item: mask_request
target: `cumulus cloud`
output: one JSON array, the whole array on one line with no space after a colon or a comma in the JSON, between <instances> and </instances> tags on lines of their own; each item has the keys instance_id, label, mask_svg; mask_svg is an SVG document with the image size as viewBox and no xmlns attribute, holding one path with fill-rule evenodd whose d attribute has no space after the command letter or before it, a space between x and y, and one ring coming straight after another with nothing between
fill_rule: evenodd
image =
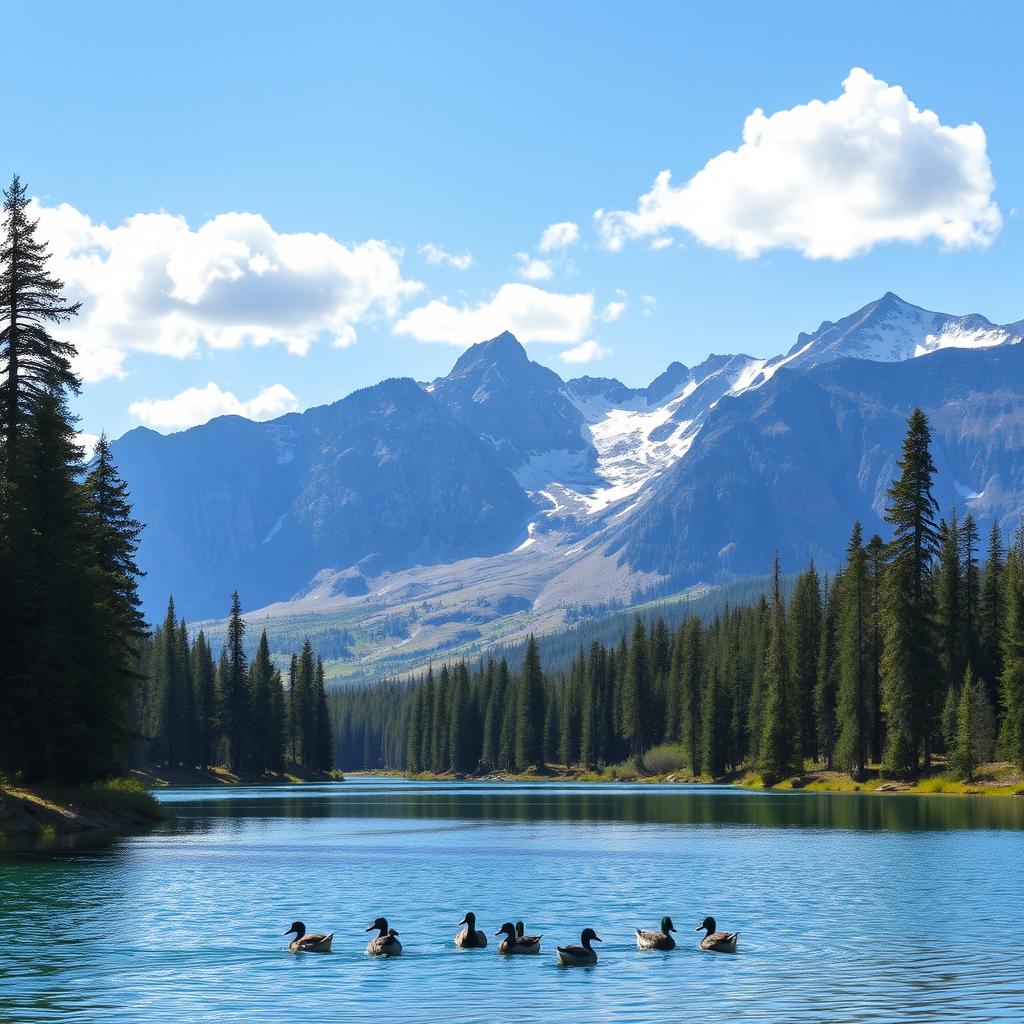
<instances>
[{"instance_id":1,"label":"cumulus cloud","mask_svg":"<svg viewBox=\"0 0 1024 1024\"><path fill-rule=\"evenodd\" d=\"M846 259L888 241L919 242L933 237L949 248L988 244L1001 227L1001 213L991 197L994 187L983 129L978 123L944 126L933 111L919 109L899 86L891 86L856 67L844 81L842 95L831 101L816 100L768 115L758 108L746 118L740 148L717 155L685 183L673 185L670 171L662 171L634 211L596 211L595 223L605 248L618 250L630 239L661 236L666 230L685 229L706 245L752 257L772 248L793 249L810 258Z\"/></svg>"},{"instance_id":2,"label":"cumulus cloud","mask_svg":"<svg viewBox=\"0 0 1024 1024\"><path fill-rule=\"evenodd\" d=\"M83 300L82 313L64 332L79 348L78 370L87 381L124 375L125 355L134 350L183 358L205 345L218 349L277 342L300 355L323 336L342 348L355 342L357 326L378 315L397 316L402 303L423 287L402 277L399 251L376 239L348 246L322 233L279 233L259 214L224 212L193 230L183 218L166 213L136 214L115 227L96 222L70 205L35 206L42 237L49 242L55 272L65 281L69 297Z\"/></svg>"},{"instance_id":3,"label":"cumulus cloud","mask_svg":"<svg viewBox=\"0 0 1024 1024\"><path fill-rule=\"evenodd\" d=\"M452 305L446 298L436 299L409 312L394 327L395 334L410 336L422 342L441 342L460 347L493 337L508 329L522 342L547 342L571 345L578 344L589 332L594 316L594 301L591 293L561 294L520 283L505 283L491 299L474 305Z\"/></svg>"},{"instance_id":4,"label":"cumulus cloud","mask_svg":"<svg viewBox=\"0 0 1024 1024\"><path fill-rule=\"evenodd\" d=\"M453 253L447 251L441 246L428 242L420 247L419 253L424 256L427 262L433 265L449 266L459 270L466 270L473 266L474 258L471 252Z\"/></svg>"},{"instance_id":5,"label":"cumulus cloud","mask_svg":"<svg viewBox=\"0 0 1024 1024\"><path fill-rule=\"evenodd\" d=\"M585 364L599 359L611 354L611 349L601 345L598 341L591 339L583 342L578 345L559 353L559 358L564 362L570 364Z\"/></svg>"},{"instance_id":6,"label":"cumulus cloud","mask_svg":"<svg viewBox=\"0 0 1024 1024\"><path fill-rule=\"evenodd\" d=\"M550 225L543 231L538 248L541 253L548 253L567 248L577 242L580 236L579 226L575 223L566 221Z\"/></svg>"},{"instance_id":7,"label":"cumulus cloud","mask_svg":"<svg viewBox=\"0 0 1024 1024\"><path fill-rule=\"evenodd\" d=\"M550 280L553 275L553 269L550 262L537 258L533 258L527 253L515 253L515 258L519 265L517 272L523 279L531 281L543 281Z\"/></svg>"},{"instance_id":8,"label":"cumulus cloud","mask_svg":"<svg viewBox=\"0 0 1024 1024\"><path fill-rule=\"evenodd\" d=\"M610 323L619 319L624 313L628 304L624 301L611 301L606 304L601 313L601 318L603 322Z\"/></svg>"},{"instance_id":9,"label":"cumulus cloud","mask_svg":"<svg viewBox=\"0 0 1024 1024\"><path fill-rule=\"evenodd\" d=\"M203 388L191 387L168 399L138 401L131 404L129 410L132 416L142 423L157 430L170 431L202 424L217 416L232 414L256 420L267 420L294 410L298 407L298 399L282 384L274 384L264 388L249 401L240 401L232 391L223 391L215 382L210 382Z\"/></svg>"}]
</instances>

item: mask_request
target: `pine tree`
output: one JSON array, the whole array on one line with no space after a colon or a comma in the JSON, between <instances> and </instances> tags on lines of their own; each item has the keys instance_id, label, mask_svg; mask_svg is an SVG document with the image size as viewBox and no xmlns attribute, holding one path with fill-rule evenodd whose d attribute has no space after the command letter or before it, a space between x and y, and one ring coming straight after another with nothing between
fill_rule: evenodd
<instances>
[{"instance_id":1,"label":"pine tree","mask_svg":"<svg viewBox=\"0 0 1024 1024\"><path fill-rule=\"evenodd\" d=\"M835 752L837 763L858 780L864 777L868 759L872 696L869 643L870 597L867 554L863 546L861 524L856 522L847 549L847 560L840 589L837 714L839 732Z\"/></svg>"},{"instance_id":2,"label":"pine tree","mask_svg":"<svg viewBox=\"0 0 1024 1024\"><path fill-rule=\"evenodd\" d=\"M1001 697L1004 711L1000 739L1000 746L1005 757L1024 771L1024 529L1022 527L1009 551L1002 571L1003 583L1003 619Z\"/></svg>"},{"instance_id":3,"label":"pine tree","mask_svg":"<svg viewBox=\"0 0 1024 1024\"><path fill-rule=\"evenodd\" d=\"M882 707L881 662L883 645L882 636L882 583L886 562L886 548L880 536L876 533L867 544L867 566L871 599L870 618L869 656L871 668L871 701L872 715L871 738L871 760L876 763L882 762L884 743L884 731Z\"/></svg>"},{"instance_id":4,"label":"pine tree","mask_svg":"<svg viewBox=\"0 0 1024 1024\"><path fill-rule=\"evenodd\" d=\"M927 759L941 713L941 704L945 695L935 655L934 610L931 582L932 562L938 548L937 505L931 490L935 468L930 455L931 433L924 413L917 408L909 419L901 459L897 463L900 473L889 488L886 521L894 525L895 535L891 543L891 557L885 573L882 617L884 638L881 668L886 731L885 768L899 773L916 768L922 747Z\"/></svg>"},{"instance_id":5,"label":"pine tree","mask_svg":"<svg viewBox=\"0 0 1024 1024\"><path fill-rule=\"evenodd\" d=\"M804 757L813 758L817 755L817 738L815 724L815 692L823 612L820 581L813 560L806 572L800 575L796 583L790 605L789 624L790 659L792 664L794 697L798 711L801 753Z\"/></svg>"},{"instance_id":6,"label":"pine tree","mask_svg":"<svg viewBox=\"0 0 1024 1024\"><path fill-rule=\"evenodd\" d=\"M5 325L0 330L0 431L4 444L6 479L17 479L19 462L25 442L23 424L37 414L44 403L56 396L78 395L80 384L70 365L75 349L70 343L53 338L47 329L67 322L79 312L80 303L68 304L63 295L64 285L47 271L48 252L45 244L35 237L39 222L28 219L28 190L16 175L4 193L5 228L3 241L0 245L0 323Z\"/></svg>"},{"instance_id":7,"label":"pine tree","mask_svg":"<svg viewBox=\"0 0 1024 1024\"><path fill-rule=\"evenodd\" d=\"M251 703L251 731L248 746L250 768L259 773L269 770L275 725L274 717L273 691L275 671L271 659L267 634L265 628L261 634L257 650L249 671L249 699Z\"/></svg>"},{"instance_id":8,"label":"pine tree","mask_svg":"<svg viewBox=\"0 0 1024 1024\"><path fill-rule=\"evenodd\" d=\"M958 702L960 685L967 665L966 634L963 602L964 588L961 567L962 537L955 506L949 523L941 522L939 530L938 568L935 574L938 635L941 645L939 656L944 675L942 686L945 692L952 694L953 704Z\"/></svg>"},{"instance_id":9,"label":"pine tree","mask_svg":"<svg viewBox=\"0 0 1024 1024\"><path fill-rule=\"evenodd\" d=\"M701 623L694 616L686 621L683 632L680 686L681 728L680 738L686 751L691 770L695 776L701 773L701 709L700 704L704 673Z\"/></svg>"},{"instance_id":10,"label":"pine tree","mask_svg":"<svg viewBox=\"0 0 1024 1024\"><path fill-rule=\"evenodd\" d=\"M1005 613L1003 570L1004 566L1004 556L1001 533L998 521L994 520L990 534L979 602L979 628L978 675L993 707L997 702L1003 671L1002 650Z\"/></svg>"},{"instance_id":11,"label":"pine tree","mask_svg":"<svg viewBox=\"0 0 1024 1024\"><path fill-rule=\"evenodd\" d=\"M520 771L532 766L542 767L542 757L543 727L545 719L544 692L544 680L536 638L532 633L528 639L518 691L515 737L515 759Z\"/></svg>"},{"instance_id":12,"label":"pine tree","mask_svg":"<svg viewBox=\"0 0 1024 1024\"><path fill-rule=\"evenodd\" d=\"M328 772L333 768L334 755L332 734L326 689L324 668L322 660L318 655L314 675L315 722L315 741L316 755L314 767L319 771Z\"/></svg>"},{"instance_id":13,"label":"pine tree","mask_svg":"<svg viewBox=\"0 0 1024 1024\"><path fill-rule=\"evenodd\" d=\"M983 698L972 669L968 666L965 673L959 699L955 740L951 761L955 772L963 779L971 779L983 760L981 751L982 739L980 735L983 719L981 704Z\"/></svg>"},{"instance_id":14,"label":"pine tree","mask_svg":"<svg viewBox=\"0 0 1024 1024\"><path fill-rule=\"evenodd\" d=\"M193 645L191 656L193 685L195 694L193 701L199 726L198 756L195 763L204 771L214 763L219 740L216 724L216 671L210 646L205 637L204 632L200 631Z\"/></svg>"},{"instance_id":15,"label":"pine tree","mask_svg":"<svg viewBox=\"0 0 1024 1024\"><path fill-rule=\"evenodd\" d=\"M724 774L726 764L725 742L728 732L728 720L718 666L713 664L707 674L706 684L702 704L701 755L700 760L703 771L714 779Z\"/></svg>"},{"instance_id":16,"label":"pine tree","mask_svg":"<svg viewBox=\"0 0 1024 1024\"><path fill-rule=\"evenodd\" d=\"M248 671L247 659L244 648L245 624L241 614L241 606L239 597L236 591L231 598L231 610L227 630L226 653L226 674L223 678L219 717L224 738L227 745L227 763L232 771L237 772L245 768L247 755L246 740L250 722Z\"/></svg>"},{"instance_id":17,"label":"pine tree","mask_svg":"<svg viewBox=\"0 0 1024 1024\"><path fill-rule=\"evenodd\" d=\"M784 603L781 595L779 562L776 556L773 566L773 575L769 638L763 670L764 686L764 705L759 766L765 781L777 781L800 769L801 761L795 722Z\"/></svg>"},{"instance_id":18,"label":"pine tree","mask_svg":"<svg viewBox=\"0 0 1024 1024\"><path fill-rule=\"evenodd\" d=\"M645 623L639 614L635 619L632 641L629 645L621 692L621 733L633 757L642 756L646 749L645 721L648 709L648 699L650 684Z\"/></svg>"}]
</instances>

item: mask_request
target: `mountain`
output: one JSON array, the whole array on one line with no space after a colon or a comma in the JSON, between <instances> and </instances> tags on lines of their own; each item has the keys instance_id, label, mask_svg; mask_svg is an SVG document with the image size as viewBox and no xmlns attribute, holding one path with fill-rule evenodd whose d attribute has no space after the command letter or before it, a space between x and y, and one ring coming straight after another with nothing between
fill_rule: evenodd
<instances>
[{"instance_id":1,"label":"mountain","mask_svg":"<svg viewBox=\"0 0 1024 1024\"><path fill-rule=\"evenodd\" d=\"M188 616L217 614L234 588L246 593L250 604L290 598L325 569L355 567L342 584L348 591L365 590L361 574L413 563L430 563L498 552L523 540L532 503L487 442L474 435L411 379L394 379L357 392L336 403L260 424L230 415L178 434L163 436L140 427L114 443L115 458L131 488L137 516L146 524L140 555L147 574L142 583L142 598L151 615L173 592L179 611Z\"/></svg>"},{"instance_id":2,"label":"mountain","mask_svg":"<svg viewBox=\"0 0 1024 1024\"><path fill-rule=\"evenodd\" d=\"M994 519L1012 530L1024 507L1024 323L996 326L980 315L956 316L919 309L890 293L834 323L827 322L775 358L719 353L692 367L676 361L645 388L594 376L567 380L534 362L508 332L467 349L448 374L427 384L393 379L323 407L260 424L229 416L166 438L139 428L116 442L113 449L147 527L140 553L146 609L155 617L170 591L188 617L220 615L233 588L282 638L294 629L347 637L339 646L353 671L399 668L442 652L472 653L500 639L552 628L591 610L764 572L776 548L790 571L814 557L826 568L838 562L854 518L884 535L882 516L908 414L919 404L933 422L940 502L970 507L986 526Z\"/></svg>"}]
</instances>

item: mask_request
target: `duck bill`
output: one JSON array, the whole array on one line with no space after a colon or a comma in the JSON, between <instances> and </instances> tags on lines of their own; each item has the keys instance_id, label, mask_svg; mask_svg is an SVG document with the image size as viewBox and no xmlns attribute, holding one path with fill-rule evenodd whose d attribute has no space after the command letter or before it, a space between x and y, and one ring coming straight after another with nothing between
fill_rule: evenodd
<instances>
[{"instance_id":1,"label":"duck bill","mask_svg":"<svg viewBox=\"0 0 1024 1024\"><path fill-rule=\"evenodd\" d=\"M594 936L591 941L602 942L603 944L603 940L600 937Z\"/></svg>"},{"instance_id":2,"label":"duck bill","mask_svg":"<svg viewBox=\"0 0 1024 1024\"><path fill-rule=\"evenodd\" d=\"M460 925L468 925L468 922L466 918L464 918L457 923Z\"/></svg>"},{"instance_id":3,"label":"duck bill","mask_svg":"<svg viewBox=\"0 0 1024 1024\"><path fill-rule=\"evenodd\" d=\"M368 933L374 931L379 930L376 925L371 925L365 929L365 932Z\"/></svg>"}]
</instances>

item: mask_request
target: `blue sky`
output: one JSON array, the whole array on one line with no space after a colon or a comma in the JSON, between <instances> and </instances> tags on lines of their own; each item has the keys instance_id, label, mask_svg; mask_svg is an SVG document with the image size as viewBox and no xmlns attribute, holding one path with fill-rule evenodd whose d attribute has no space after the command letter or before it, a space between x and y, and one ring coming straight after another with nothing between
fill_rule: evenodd
<instances>
[{"instance_id":1,"label":"blue sky","mask_svg":"<svg viewBox=\"0 0 1024 1024\"><path fill-rule=\"evenodd\" d=\"M645 384L673 359L695 363L711 352L779 353L807 331L891 290L924 307L1007 322L1023 318L1024 98L1017 77L1024 8L1014 4L774 4L214 4L136 5L52 5L46 18L60 30L18 50L10 77L33 76L33 92L0 140L0 172L21 174L40 201L43 227L63 255L88 314L75 337L85 355L81 429L118 435L143 421L165 430L235 407L258 415L327 402L390 375L428 379L446 372L473 333L516 316L536 337L530 355L566 376L587 372ZM758 108L768 117L745 162L720 161L692 183L708 162L742 146L745 120ZM8 30L36 39L39 14L24 4L7 15ZM857 171L851 138L870 147L881 181ZM638 205L664 169L672 182L637 218ZM579 226L554 232L567 245L541 251L542 232L559 223ZM843 88L854 67L868 73Z\"/></svg>"}]
</instances>

